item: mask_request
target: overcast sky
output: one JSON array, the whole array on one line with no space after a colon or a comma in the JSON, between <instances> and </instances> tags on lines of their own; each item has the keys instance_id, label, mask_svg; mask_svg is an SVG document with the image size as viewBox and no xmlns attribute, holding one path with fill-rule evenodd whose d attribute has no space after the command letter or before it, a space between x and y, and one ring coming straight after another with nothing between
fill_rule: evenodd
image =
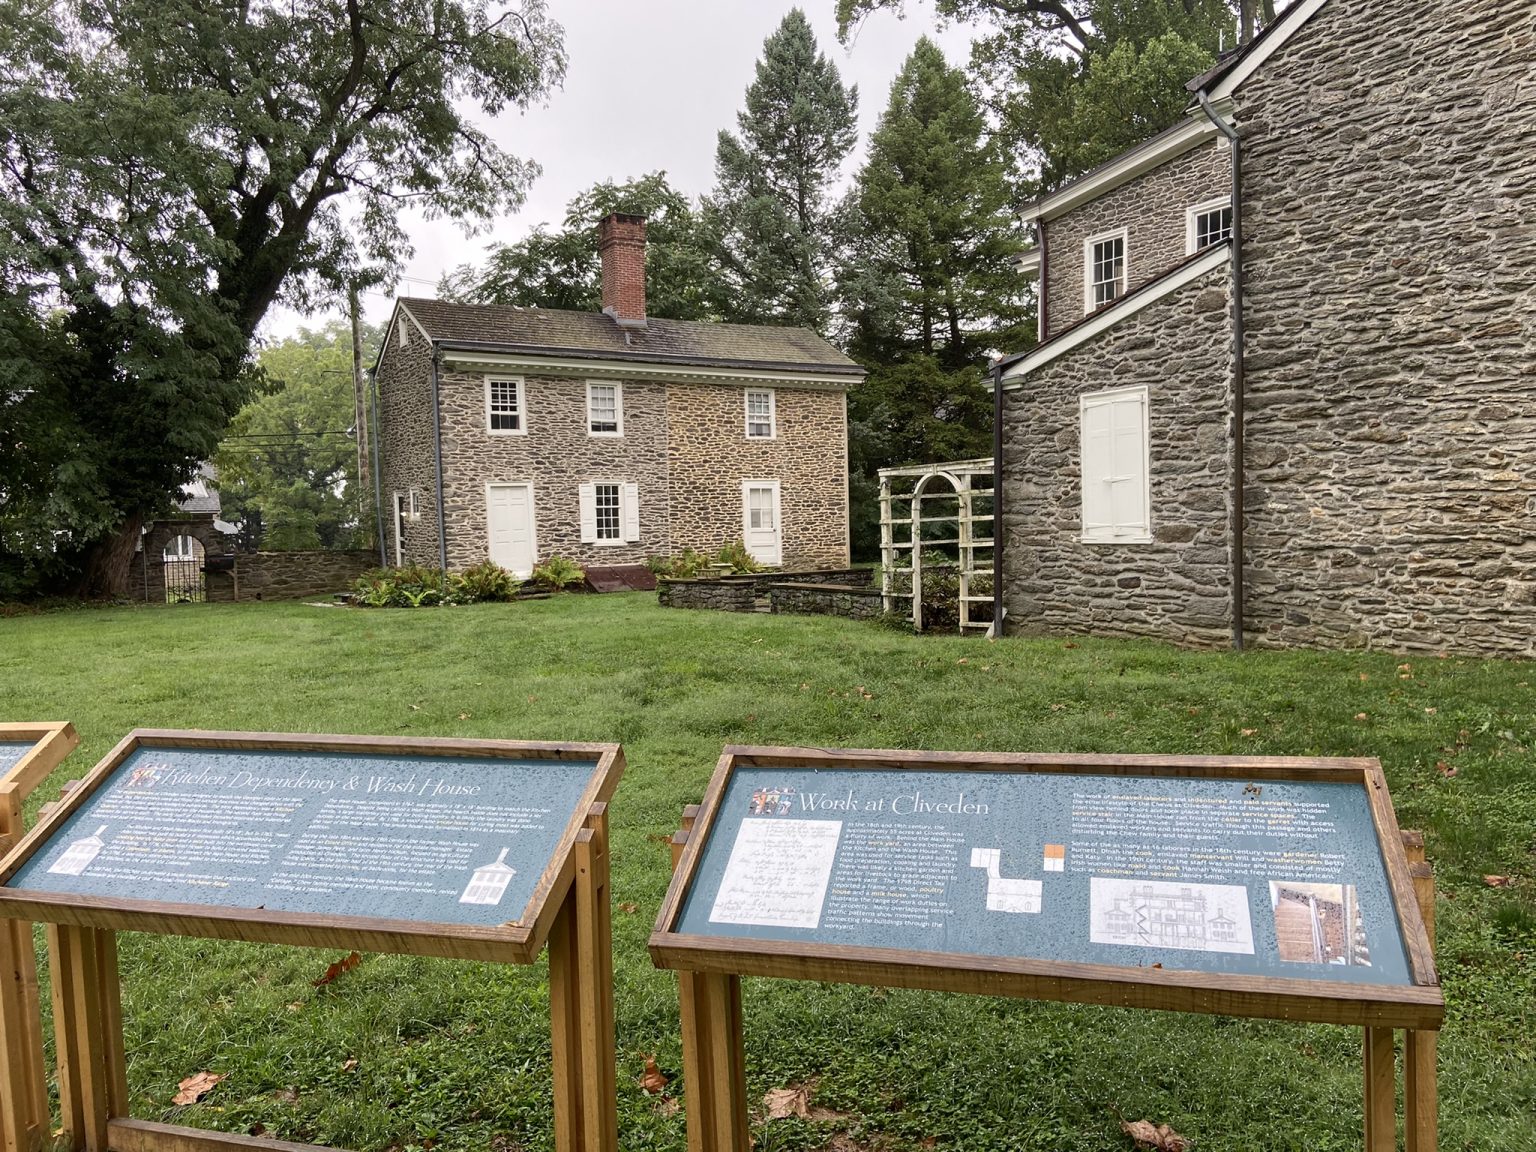
<instances>
[{"instance_id":1,"label":"overcast sky","mask_svg":"<svg viewBox=\"0 0 1536 1152\"><path fill-rule=\"evenodd\" d=\"M406 221L416 252L406 266L400 294L433 295L440 273L465 262L479 263L488 242L516 240L540 223L559 226L570 198L601 180L624 180L662 169L675 187L695 198L713 187L716 134L723 128L733 129L764 41L792 7L801 6L812 23L822 50L836 62L845 84L858 84L861 139L845 175L851 174L888 98L890 84L918 38L927 33L956 65L968 60L970 35L964 28L937 29L929 0L908 0L906 20L882 12L865 21L847 50L836 41L832 0L621 0L550 0L550 16L563 25L569 64L564 86L550 94L548 105L500 117L490 129L500 144L516 154L536 160L544 169L518 214L498 220L490 232L467 238L451 221ZM326 320L274 308L264 327L271 339ZM377 323L387 317L392 298L373 294L363 299L366 318Z\"/></svg>"}]
</instances>

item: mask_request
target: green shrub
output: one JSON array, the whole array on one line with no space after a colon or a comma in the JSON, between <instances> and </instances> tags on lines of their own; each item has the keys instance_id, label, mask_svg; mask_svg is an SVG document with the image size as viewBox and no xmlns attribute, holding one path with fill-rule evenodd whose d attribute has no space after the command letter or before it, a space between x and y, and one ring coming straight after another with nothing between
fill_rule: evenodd
<instances>
[{"instance_id":1,"label":"green shrub","mask_svg":"<svg viewBox=\"0 0 1536 1152\"><path fill-rule=\"evenodd\" d=\"M716 555L716 562L731 565L733 572L740 573L752 573L764 571L764 566L752 556L740 538L723 546Z\"/></svg>"},{"instance_id":2,"label":"green shrub","mask_svg":"<svg viewBox=\"0 0 1536 1152\"><path fill-rule=\"evenodd\" d=\"M924 631L940 631L953 630L958 627L960 583L958 561L938 550L925 550L922 555L922 594ZM912 571L910 567L893 569L891 576L891 592L910 595L912 585ZM991 596L993 585L991 573L972 575L969 589L971 596ZM982 617L990 619L991 613L987 606L972 602L971 607L973 620Z\"/></svg>"},{"instance_id":3,"label":"green shrub","mask_svg":"<svg viewBox=\"0 0 1536 1152\"><path fill-rule=\"evenodd\" d=\"M712 558L686 546L682 551L671 557L652 556L647 558L646 565L653 574L660 577L683 578L693 578L702 574L712 562Z\"/></svg>"},{"instance_id":4,"label":"green shrub","mask_svg":"<svg viewBox=\"0 0 1536 1152\"><path fill-rule=\"evenodd\" d=\"M550 556L546 562L534 568L532 574L533 582L551 591L561 591L584 580L585 572L576 562L556 554Z\"/></svg>"},{"instance_id":5,"label":"green shrub","mask_svg":"<svg viewBox=\"0 0 1536 1152\"><path fill-rule=\"evenodd\" d=\"M504 602L514 599L521 585L519 580L506 570L487 558L478 564L450 576L452 601L457 603Z\"/></svg>"}]
</instances>

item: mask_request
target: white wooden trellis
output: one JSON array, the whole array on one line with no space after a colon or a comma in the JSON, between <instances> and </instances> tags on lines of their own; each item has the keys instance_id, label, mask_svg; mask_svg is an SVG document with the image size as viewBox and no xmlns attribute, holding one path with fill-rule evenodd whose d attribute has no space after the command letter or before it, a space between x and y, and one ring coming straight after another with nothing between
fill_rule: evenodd
<instances>
[{"instance_id":1,"label":"white wooden trellis","mask_svg":"<svg viewBox=\"0 0 1536 1152\"><path fill-rule=\"evenodd\" d=\"M924 549L952 552L958 576L959 631L990 630L993 625L991 582L997 578L994 572L993 460L987 458L879 471L884 611L898 613L907 602L915 631L924 627L922 602L923 554ZM985 595L972 592L978 576L988 579ZM910 573L910 591L897 588L900 573ZM941 534L924 538L924 530L937 528Z\"/></svg>"}]
</instances>

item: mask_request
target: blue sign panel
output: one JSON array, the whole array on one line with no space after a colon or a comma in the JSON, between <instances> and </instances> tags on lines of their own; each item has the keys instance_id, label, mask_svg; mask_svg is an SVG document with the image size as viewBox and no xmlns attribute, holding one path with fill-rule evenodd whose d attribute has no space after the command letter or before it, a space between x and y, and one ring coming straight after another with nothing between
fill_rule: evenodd
<instances>
[{"instance_id":1,"label":"blue sign panel","mask_svg":"<svg viewBox=\"0 0 1536 1152\"><path fill-rule=\"evenodd\" d=\"M14 767L35 745L31 742L0 741L0 777L2 777Z\"/></svg>"},{"instance_id":2,"label":"blue sign panel","mask_svg":"<svg viewBox=\"0 0 1536 1152\"><path fill-rule=\"evenodd\" d=\"M597 761L141 746L133 751L7 882L6 888L177 903L484 926L518 922L596 772Z\"/></svg>"},{"instance_id":3,"label":"blue sign panel","mask_svg":"<svg viewBox=\"0 0 1536 1152\"><path fill-rule=\"evenodd\" d=\"M1413 984L1367 793L1360 783L1302 783L1163 776L738 766L729 778L674 930L680 934L1188 970L1383 985Z\"/></svg>"}]
</instances>

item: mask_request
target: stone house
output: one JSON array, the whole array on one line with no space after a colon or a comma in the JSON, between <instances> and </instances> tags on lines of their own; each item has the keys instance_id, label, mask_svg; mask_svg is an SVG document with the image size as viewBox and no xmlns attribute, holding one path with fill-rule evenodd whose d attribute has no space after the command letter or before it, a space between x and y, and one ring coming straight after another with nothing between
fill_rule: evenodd
<instances>
[{"instance_id":1,"label":"stone house","mask_svg":"<svg viewBox=\"0 0 1536 1152\"><path fill-rule=\"evenodd\" d=\"M1468 651L1536 656L1536 148L1536 32L1526 0L1479 0L1427 5L1414 0L1297 0L1262 36L1193 83L1188 120L1035 204L1042 343L999 364L1004 520L1001 596L1009 630L1161 637L1181 642Z\"/></svg>"},{"instance_id":2,"label":"stone house","mask_svg":"<svg viewBox=\"0 0 1536 1152\"><path fill-rule=\"evenodd\" d=\"M384 505L381 535L390 559L459 569L489 558L521 576L555 553L589 566L623 567L688 547L707 552L739 539L762 564L788 568L844 567L849 562L846 391L864 371L826 341L805 329L648 319L645 310L645 220L614 213L601 226L603 312L464 305L414 297L398 299L376 369L378 474Z\"/></svg>"}]
</instances>

